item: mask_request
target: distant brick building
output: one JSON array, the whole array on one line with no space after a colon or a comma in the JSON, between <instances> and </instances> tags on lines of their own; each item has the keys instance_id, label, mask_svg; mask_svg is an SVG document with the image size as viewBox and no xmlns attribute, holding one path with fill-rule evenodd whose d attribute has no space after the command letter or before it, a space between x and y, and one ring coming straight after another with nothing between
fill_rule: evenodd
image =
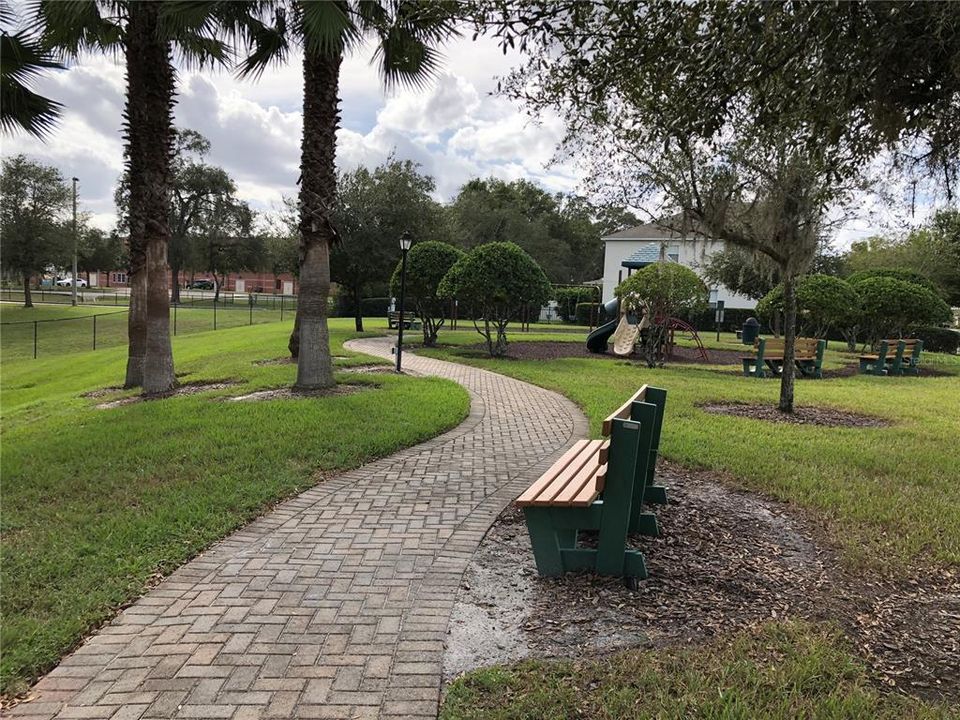
<instances>
[{"instance_id":1,"label":"distant brick building","mask_svg":"<svg viewBox=\"0 0 960 720\"><path fill-rule=\"evenodd\" d=\"M290 273L275 275L271 273L253 272L229 273L225 279L222 289L229 292L297 295L299 288L297 279ZM88 273L88 281L91 287L129 287L129 278L127 270L101 270ZM181 289L196 281L206 280L213 281L213 275L205 272L180 272L179 283Z\"/></svg>"}]
</instances>

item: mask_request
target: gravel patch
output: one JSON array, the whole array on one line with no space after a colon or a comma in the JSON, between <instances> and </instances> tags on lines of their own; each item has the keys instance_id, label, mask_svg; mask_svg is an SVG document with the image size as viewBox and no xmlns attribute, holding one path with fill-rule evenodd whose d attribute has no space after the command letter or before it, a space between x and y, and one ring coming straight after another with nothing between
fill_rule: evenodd
<instances>
[{"instance_id":1,"label":"gravel patch","mask_svg":"<svg viewBox=\"0 0 960 720\"><path fill-rule=\"evenodd\" d=\"M109 409L123 406L175 397L197 394L204 392L223 389L240 384L238 380L222 380L218 381L198 382L182 384L168 392L151 394L142 394L100 403L96 405L96 409ZM90 397L97 397L91 393Z\"/></svg>"}]
</instances>

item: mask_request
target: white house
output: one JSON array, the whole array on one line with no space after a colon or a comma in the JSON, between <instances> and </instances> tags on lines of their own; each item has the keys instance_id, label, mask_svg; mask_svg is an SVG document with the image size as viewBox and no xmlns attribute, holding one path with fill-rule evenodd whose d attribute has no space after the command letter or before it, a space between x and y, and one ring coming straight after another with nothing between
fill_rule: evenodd
<instances>
[{"instance_id":1,"label":"white house","mask_svg":"<svg viewBox=\"0 0 960 720\"><path fill-rule=\"evenodd\" d=\"M604 268L602 298L604 303L614 298L614 291L618 284L638 269L661 260L677 262L693 270L701 275L710 255L724 248L725 242L706 239L698 235L683 235L679 232L661 227L655 224L646 224L624 230L604 237ZM756 306L756 301L731 291L724 286L707 283L711 288L710 301L722 300L727 309L750 309Z\"/></svg>"}]
</instances>

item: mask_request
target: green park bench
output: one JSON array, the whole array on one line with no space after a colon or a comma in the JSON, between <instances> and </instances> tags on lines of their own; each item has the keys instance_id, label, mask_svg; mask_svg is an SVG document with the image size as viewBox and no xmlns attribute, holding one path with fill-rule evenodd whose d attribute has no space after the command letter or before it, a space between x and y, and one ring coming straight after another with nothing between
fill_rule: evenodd
<instances>
[{"instance_id":1,"label":"green park bench","mask_svg":"<svg viewBox=\"0 0 960 720\"><path fill-rule=\"evenodd\" d=\"M768 372L775 376L782 374L784 354L784 339L757 338L753 355L741 357L744 376L764 378ZM822 367L826 341L814 338L795 338L794 361L796 367L803 376L822 379Z\"/></svg>"},{"instance_id":2,"label":"green park bench","mask_svg":"<svg viewBox=\"0 0 960 720\"><path fill-rule=\"evenodd\" d=\"M420 321L416 314L412 312L404 312L404 329L420 329ZM395 329L399 327L400 314L399 311L388 311L387 317L388 319L388 329Z\"/></svg>"},{"instance_id":3,"label":"green park bench","mask_svg":"<svg viewBox=\"0 0 960 720\"><path fill-rule=\"evenodd\" d=\"M656 536L659 532L656 515L642 511L642 502L666 504L666 488L653 484L667 391L644 385L634 396L603 421L602 434L609 440L580 440L517 498L516 504L523 508L538 571L542 576L557 576L573 570L590 570L605 575L645 578L647 574L644 557L639 551L626 548L628 532ZM598 530L596 548L578 545L578 533L584 530Z\"/></svg>"},{"instance_id":4,"label":"green park bench","mask_svg":"<svg viewBox=\"0 0 960 720\"><path fill-rule=\"evenodd\" d=\"M867 354L859 356L859 367L860 373L878 375L902 375L906 374L919 375L919 368L920 358L924 341L916 339L886 339L880 341L878 352L874 354ZM895 351L891 353L893 346Z\"/></svg>"}]
</instances>

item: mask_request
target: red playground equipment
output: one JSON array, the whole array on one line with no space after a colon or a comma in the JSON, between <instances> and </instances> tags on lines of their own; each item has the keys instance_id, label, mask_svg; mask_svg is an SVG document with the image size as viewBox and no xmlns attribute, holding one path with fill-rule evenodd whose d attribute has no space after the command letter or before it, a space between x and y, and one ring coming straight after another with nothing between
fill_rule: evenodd
<instances>
[{"instance_id":1,"label":"red playground equipment","mask_svg":"<svg viewBox=\"0 0 960 720\"><path fill-rule=\"evenodd\" d=\"M678 318L670 317L667 321L666 354L668 357L672 357L675 344L675 334L678 330L686 334L685 339L689 339L696 344L700 356L704 362L709 362L709 358L708 353L700 338L698 333L694 327L688 323Z\"/></svg>"}]
</instances>

